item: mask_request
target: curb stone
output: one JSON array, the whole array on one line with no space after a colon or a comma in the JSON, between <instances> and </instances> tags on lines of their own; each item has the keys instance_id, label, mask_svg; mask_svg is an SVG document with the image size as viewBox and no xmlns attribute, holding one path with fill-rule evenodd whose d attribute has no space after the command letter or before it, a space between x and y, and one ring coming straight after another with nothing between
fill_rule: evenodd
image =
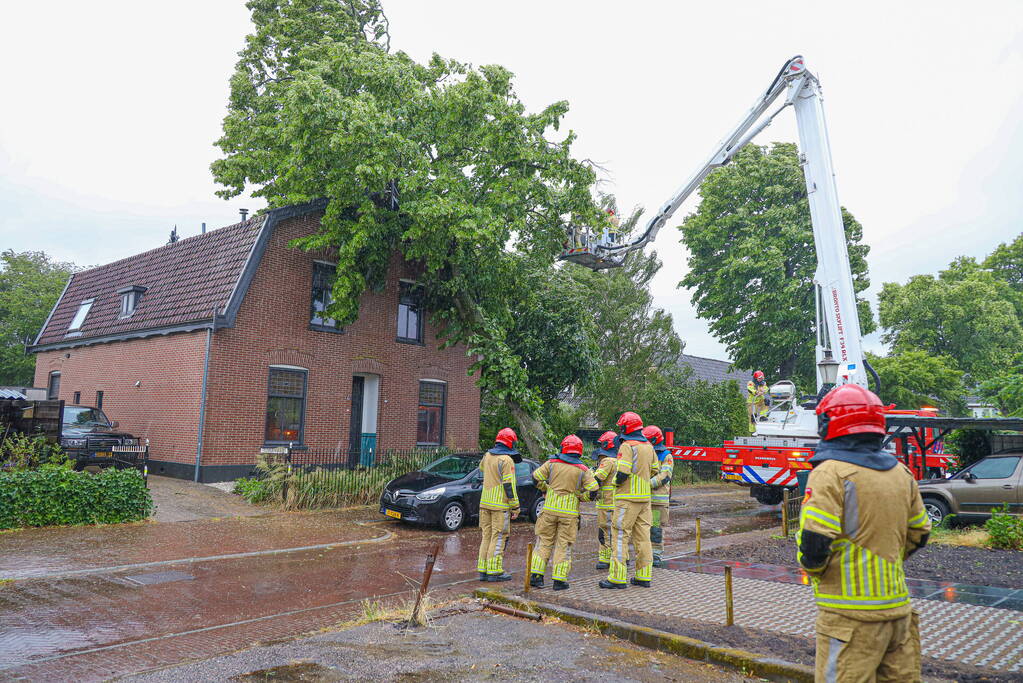
<instances>
[{"instance_id":1,"label":"curb stone","mask_svg":"<svg viewBox=\"0 0 1023 683\"><path fill-rule=\"evenodd\" d=\"M640 646L691 659L711 662L728 666L748 675L752 674L772 681L794 681L800 683L814 683L814 671L810 667L738 649L718 646L693 638L670 633L575 609L530 601L495 591L479 589L473 592L475 597L481 598L558 618L576 626L595 629L601 633L629 641Z\"/></svg>"}]
</instances>

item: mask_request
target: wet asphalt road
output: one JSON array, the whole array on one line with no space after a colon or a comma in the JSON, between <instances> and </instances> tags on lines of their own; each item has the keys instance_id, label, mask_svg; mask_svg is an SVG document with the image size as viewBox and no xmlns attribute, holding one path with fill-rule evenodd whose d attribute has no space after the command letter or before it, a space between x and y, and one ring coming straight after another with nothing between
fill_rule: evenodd
<instances>
[{"instance_id":1,"label":"wet asphalt road","mask_svg":"<svg viewBox=\"0 0 1023 683\"><path fill-rule=\"evenodd\" d=\"M472 526L451 534L413 527L381 517L371 508L344 511L276 513L250 517L83 528L40 529L0 534L0 579L16 579L0 585L0 679L21 677L25 680L96 680L208 657L250 645L336 624L359 611L363 598L407 595L412 582L421 576L427 554L439 542L440 550L431 585L434 590L451 596L477 587L475 567L480 531ZM694 515L701 515L704 538L777 525L778 510L760 506L739 489L723 486L688 488L674 492L672 522L666 533L669 544L691 539ZM596 551L595 516L586 513L575 551L576 573L590 572ZM531 524L515 522L505 560L508 568L521 578L526 544L533 539Z\"/></svg>"}]
</instances>

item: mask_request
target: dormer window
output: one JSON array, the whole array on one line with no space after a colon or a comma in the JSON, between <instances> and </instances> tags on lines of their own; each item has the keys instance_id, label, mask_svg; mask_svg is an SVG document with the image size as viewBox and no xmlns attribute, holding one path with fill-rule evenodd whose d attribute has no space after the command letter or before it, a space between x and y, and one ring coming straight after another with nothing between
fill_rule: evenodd
<instances>
[{"instance_id":1,"label":"dormer window","mask_svg":"<svg viewBox=\"0 0 1023 683\"><path fill-rule=\"evenodd\" d=\"M116 291L121 297L121 304L119 318L125 318L131 316L134 312L144 293L147 288L136 285L122 288Z\"/></svg>"},{"instance_id":2,"label":"dormer window","mask_svg":"<svg viewBox=\"0 0 1023 683\"><path fill-rule=\"evenodd\" d=\"M68 333L75 333L79 331L83 324L95 300L93 297L82 301L68 328Z\"/></svg>"}]
</instances>

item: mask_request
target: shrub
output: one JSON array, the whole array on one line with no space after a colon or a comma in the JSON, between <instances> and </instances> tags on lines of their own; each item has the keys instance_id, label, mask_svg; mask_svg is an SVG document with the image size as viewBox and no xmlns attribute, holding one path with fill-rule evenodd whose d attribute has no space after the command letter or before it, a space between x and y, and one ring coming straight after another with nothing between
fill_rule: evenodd
<instances>
[{"instance_id":1,"label":"shrub","mask_svg":"<svg viewBox=\"0 0 1023 683\"><path fill-rule=\"evenodd\" d=\"M236 481L232 492L243 497L251 503L258 503L263 501L268 493L266 484L263 480L255 478L241 478Z\"/></svg>"},{"instance_id":2,"label":"shrub","mask_svg":"<svg viewBox=\"0 0 1023 683\"><path fill-rule=\"evenodd\" d=\"M66 465L45 464L34 470L11 471L0 473L0 529L56 525L107 524L143 520L150 514L154 507L142 474L134 469L120 470L109 468L95 474L74 471Z\"/></svg>"},{"instance_id":3,"label":"shrub","mask_svg":"<svg viewBox=\"0 0 1023 683\"><path fill-rule=\"evenodd\" d=\"M1006 505L993 511L991 518L985 522L985 528L989 535L989 540L991 547L1007 550L1023 550L1023 517L1007 514L1008 506Z\"/></svg>"},{"instance_id":4,"label":"shrub","mask_svg":"<svg viewBox=\"0 0 1023 683\"><path fill-rule=\"evenodd\" d=\"M64 464L67 460L66 456L60 446L49 441L41 435L31 436L20 433L12 433L0 441L0 472L19 470L33 469L45 464Z\"/></svg>"}]
</instances>

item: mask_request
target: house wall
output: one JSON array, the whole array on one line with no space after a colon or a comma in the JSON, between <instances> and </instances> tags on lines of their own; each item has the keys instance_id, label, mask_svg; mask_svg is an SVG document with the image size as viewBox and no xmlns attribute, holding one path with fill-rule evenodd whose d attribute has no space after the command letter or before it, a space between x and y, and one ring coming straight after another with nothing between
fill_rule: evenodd
<instances>
[{"instance_id":1,"label":"house wall","mask_svg":"<svg viewBox=\"0 0 1023 683\"><path fill-rule=\"evenodd\" d=\"M415 271L396 256L390 266L384 290L362 295L359 319L340 333L309 329L313 260L332 260L287 247L287 242L317 229L317 214L285 220L277 225L232 328L217 330L212 340L203 459L204 475L212 481L241 476L251 468L263 443L269 367L278 364L308 369L304 443L311 448L348 449L353 373L370 373L380 376L377 426L378 450L415 448L419 379L435 379L447 382L447 397L444 445L474 450L479 438L479 390L467 372L470 361L461 347L441 350L430 326L426 325L424 345L396 342L399 278L415 280Z\"/></svg>"},{"instance_id":2,"label":"house wall","mask_svg":"<svg viewBox=\"0 0 1023 683\"><path fill-rule=\"evenodd\" d=\"M104 392L102 410L122 429L150 442L152 458L163 463L177 463L187 471L194 465L199 417L199 401L207 331L196 331L37 353L34 385L46 388L51 371L59 371L61 375L59 398L72 405L75 391L81 392L81 405L95 406L96 390ZM157 462L150 470L158 474L166 467Z\"/></svg>"}]
</instances>

